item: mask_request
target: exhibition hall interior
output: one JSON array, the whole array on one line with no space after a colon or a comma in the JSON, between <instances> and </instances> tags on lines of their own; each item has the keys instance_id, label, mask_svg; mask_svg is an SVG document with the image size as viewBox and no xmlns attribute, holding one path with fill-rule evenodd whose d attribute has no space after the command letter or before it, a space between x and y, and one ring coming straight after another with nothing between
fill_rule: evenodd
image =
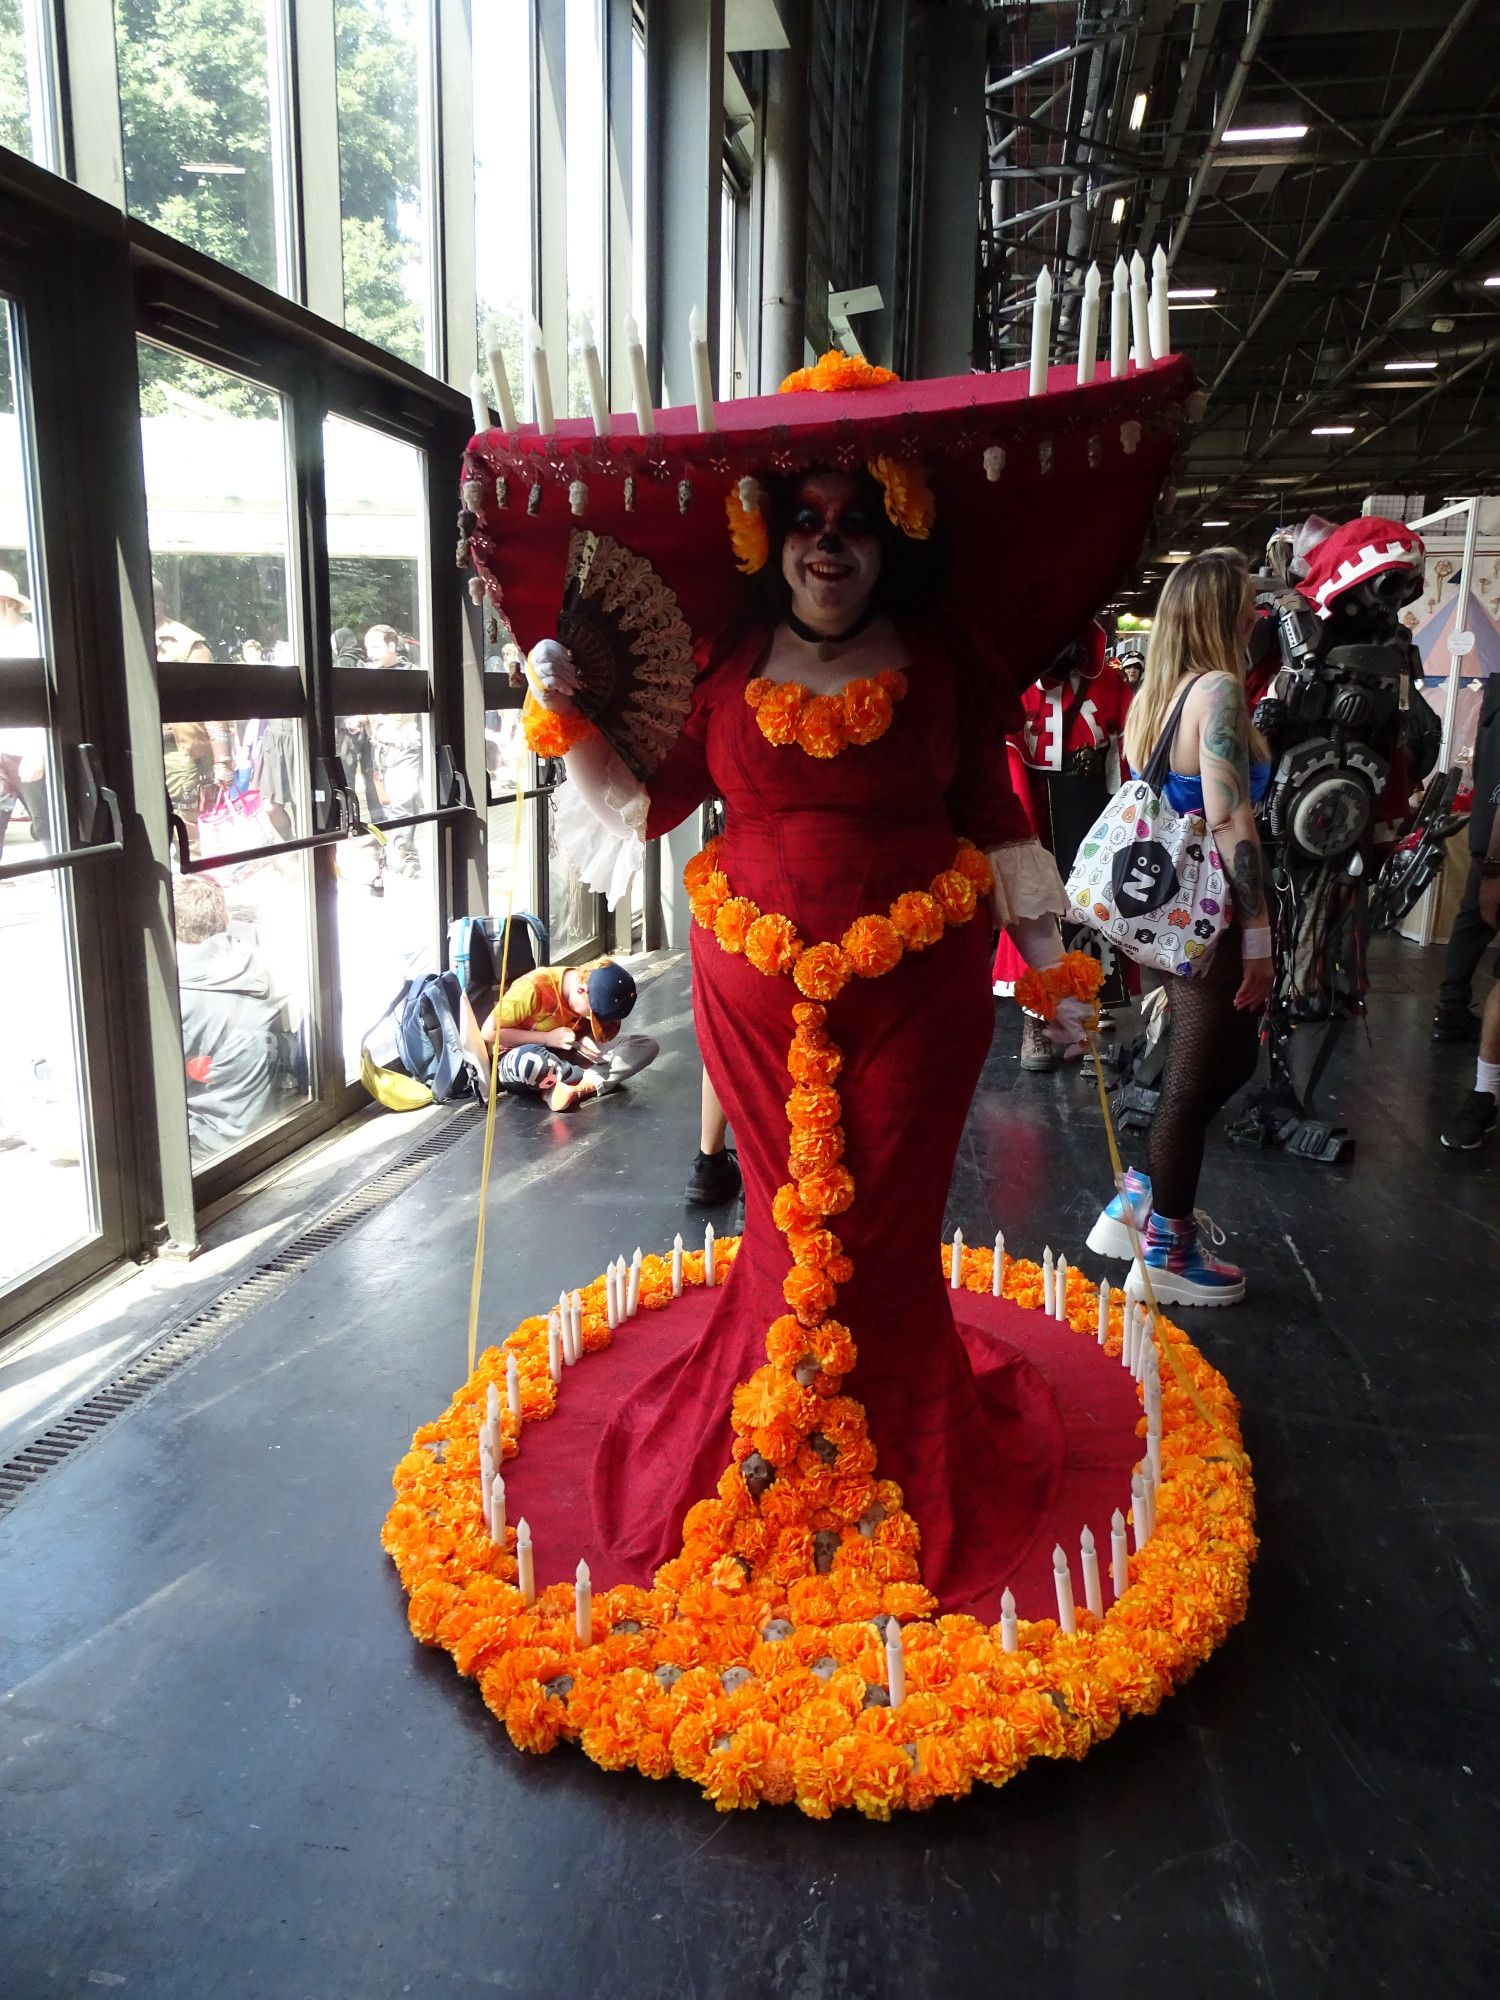
<instances>
[{"instance_id":1,"label":"exhibition hall interior","mask_svg":"<svg viewBox=\"0 0 1500 2000\"><path fill-rule=\"evenodd\" d=\"M1500 1983L1496 1660L1500 1490L1500 4L1480 0L0 0L0 1988L21 2000L113 1989L150 2000L335 2000L496 1991L528 2000L939 2000L991 1991L1167 2000L1491 1995Z\"/></svg>"}]
</instances>

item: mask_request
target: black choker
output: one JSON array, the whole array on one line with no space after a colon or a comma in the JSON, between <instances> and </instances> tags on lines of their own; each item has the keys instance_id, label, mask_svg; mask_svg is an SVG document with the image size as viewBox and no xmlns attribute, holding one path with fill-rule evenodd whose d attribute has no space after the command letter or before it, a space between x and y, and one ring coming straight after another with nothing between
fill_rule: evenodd
<instances>
[{"instance_id":1,"label":"black choker","mask_svg":"<svg viewBox=\"0 0 1500 2000\"><path fill-rule=\"evenodd\" d=\"M787 612L787 622L794 634L805 642L819 647L821 657L828 658L832 649L853 640L868 628L877 614L875 606L869 604L857 620L842 632L832 634L820 632L806 624L791 611Z\"/></svg>"}]
</instances>

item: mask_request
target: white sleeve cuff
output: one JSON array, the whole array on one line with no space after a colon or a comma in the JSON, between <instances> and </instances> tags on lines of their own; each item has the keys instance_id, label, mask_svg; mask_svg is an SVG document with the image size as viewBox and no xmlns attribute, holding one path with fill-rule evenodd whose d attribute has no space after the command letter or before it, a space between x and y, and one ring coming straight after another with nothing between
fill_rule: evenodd
<instances>
[{"instance_id":1,"label":"white sleeve cuff","mask_svg":"<svg viewBox=\"0 0 1500 2000\"><path fill-rule=\"evenodd\" d=\"M583 882L594 892L604 894L612 910L626 896L643 861L649 797L643 786L608 785L603 803L613 824L607 826L574 782L564 782L553 794L553 832L557 845Z\"/></svg>"},{"instance_id":2,"label":"white sleeve cuff","mask_svg":"<svg viewBox=\"0 0 1500 2000\"><path fill-rule=\"evenodd\" d=\"M1061 918L1069 911L1065 890L1053 855L1035 839L1010 843L985 851L994 873L993 902L996 919L1003 927L1024 919L1050 915Z\"/></svg>"}]
</instances>

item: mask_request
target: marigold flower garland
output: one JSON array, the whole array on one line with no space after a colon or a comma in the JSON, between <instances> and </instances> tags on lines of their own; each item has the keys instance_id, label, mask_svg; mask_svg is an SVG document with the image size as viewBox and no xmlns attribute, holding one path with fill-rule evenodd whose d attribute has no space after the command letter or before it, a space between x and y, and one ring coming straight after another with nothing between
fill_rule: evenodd
<instances>
[{"instance_id":1,"label":"marigold flower garland","mask_svg":"<svg viewBox=\"0 0 1500 2000\"><path fill-rule=\"evenodd\" d=\"M522 706L522 732L529 749L540 758L562 757L577 744L595 733L595 726L577 710L555 711L543 707L529 691Z\"/></svg>"},{"instance_id":2,"label":"marigold flower garland","mask_svg":"<svg viewBox=\"0 0 1500 2000\"><path fill-rule=\"evenodd\" d=\"M876 675L850 681L835 695L818 694L801 684L756 677L747 684L744 697L766 739L777 747L795 745L810 755L824 760L835 756L851 745L863 747L881 739L891 726L896 704L906 696L908 685L905 673L888 669Z\"/></svg>"},{"instance_id":3,"label":"marigold flower garland","mask_svg":"<svg viewBox=\"0 0 1500 2000\"><path fill-rule=\"evenodd\" d=\"M1052 1020L1061 1001L1072 999L1088 1002L1095 1001L1103 983L1103 966L1099 960L1084 951L1070 951L1054 966L1043 968L1029 967L1014 984L1014 997L1022 1008L1046 1021Z\"/></svg>"},{"instance_id":4,"label":"marigold flower garland","mask_svg":"<svg viewBox=\"0 0 1500 2000\"><path fill-rule=\"evenodd\" d=\"M1223 1437L1238 1442L1236 1405L1225 1384L1177 1329L1158 1320L1156 1336L1176 1350L1162 1376L1162 1472L1155 1534L1129 1562L1130 1586L1101 1619L1081 1610L1071 1637L1049 1619L1020 1622L1017 1652L1005 1653L999 1632L970 1617L942 1616L917 1575L918 1533L895 1482L879 1479L862 1407L840 1390L856 1358L852 1334L831 1312L853 1268L831 1223L854 1202L835 1087L844 1059L828 1034L825 1002L815 992L793 1006L787 1180L774 1196L773 1219L789 1250L785 1313L767 1331L767 1361L733 1396L734 1453L713 1494L688 1510L682 1554L660 1567L650 1590L620 1586L594 1595L589 1643L578 1641L572 1586L551 1585L528 1608L517 1585L513 1526L494 1544L480 1509L477 1434L490 1383L503 1384L509 1354L519 1362L520 1419L501 1403L501 1456L515 1456L523 1426L555 1410L544 1316L527 1319L480 1363L440 1421L419 1430L395 1474L396 1499L381 1537L407 1588L413 1634L448 1650L522 1749L541 1752L570 1737L603 1767L691 1778L721 1810L792 1801L813 1818L850 1806L875 1819L1009 1779L1032 1755L1079 1757L1129 1714L1150 1713L1243 1616L1255 1539L1249 1470L1222 1455ZM989 865L967 846L934 884L851 926L840 943L804 946L791 923L731 894L712 842L686 871L695 918L769 977L790 973L803 993L881 974L972 914ZM885 1701L882 1626L891 1616L903 1623L907 1694L896 1710ZM1094 1339L1097 1294L1070 1269L1065 1314L1079 1335ZM611 1342L601 1277L582 1293L584 1350ZM1034 1310L1043 1302L1039 1267L1010 1259L1003 1293ZM669 1260L648 1256L642 1261L641 1305L655 1311L671 1302ZM963 1290L991 1292L993 1253L964 1249L958 1279ZM1125 1295L1114 1292L1105 1355L1119 1358ZM684 1283L704 1282L702 1254L684 1257ZM729 1265L739 1245L718 1246Z\"/></svg>"}]
</instances>

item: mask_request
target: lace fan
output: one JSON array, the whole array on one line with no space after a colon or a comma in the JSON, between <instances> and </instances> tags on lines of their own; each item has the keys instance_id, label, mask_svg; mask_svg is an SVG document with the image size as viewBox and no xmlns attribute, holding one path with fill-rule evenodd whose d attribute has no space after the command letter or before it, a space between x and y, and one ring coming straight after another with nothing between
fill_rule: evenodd
<instances>
[{"instance_id":1,"label":"lace fan","mask_svg":"<svg viewBox=\"0 0 1500 2000\"><path fill-rule=\"evenodd\" d=\"M679 735L690 709L695 668L690 631L675 594L645 559L607 535L578 529L570 540L566 584L558 625L558 638L568 647L579 675L577 703L639 780L648 780Z\"/></svg>"}]
</instances>

